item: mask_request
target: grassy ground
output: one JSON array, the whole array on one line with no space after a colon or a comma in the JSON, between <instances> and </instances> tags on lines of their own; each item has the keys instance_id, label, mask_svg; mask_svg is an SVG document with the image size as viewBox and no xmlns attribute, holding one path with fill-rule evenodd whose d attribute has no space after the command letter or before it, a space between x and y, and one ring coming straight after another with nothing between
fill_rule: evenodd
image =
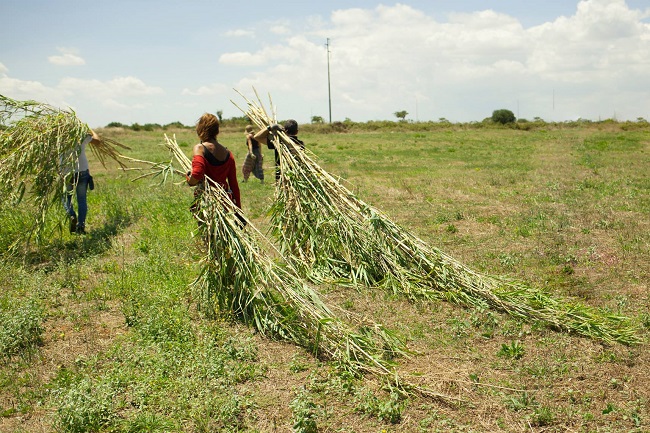
<instances>
[{"instance_id":1,"label":"grassy ground","mask_svg":"<svg viewBox=\"0 0 650 433\"><path fill-rule=\"evenodd\" d=\"M250 329L223 317L211 321L197 314L191 284L199 269L200 242L192 236L195 226L189 212L190 188L152 179L130 182L137 174L95 164L91 166L97 188L89 194L88 236L70 236L58 222L52 222L50 241L20 257L4 256L0 273L0 432L150 432L185 431L417 432L554 431L597 432L646 431L650 430L650 354L646 343L637 346L607 345L515 320L494 312L464 309L444 302L411 303L379 291L354 291L335 286L319 288L329 303L383 323L406 339L415 355L395 361L402 376L463 400L453 406L417 396L405 397L372 377L353 378L291 345L262 339ZM305 129L300 136L328 171L345 179L349 188L426 241L480 272L522 280L556 294L634 318L645 341L650 327L649 273L650 227L650 133L593 125L588 128L519 130L453 128L430 131L363 131L322 135ZM273 198L273 153L265 149L266 184L253 179L241 185L244 212L263 230L267 225L266 212ZM162 132L106 130L102 133L131 147L128 156L149 160L169 160L162 148ZM3 252L19 231L29 208L1 208L0 247ZM245 150L242 131L224 131L219 137L242 163ZM178 130L176 140L189 153L196 139L192 131Z\"/></svg>"}]
</instances>

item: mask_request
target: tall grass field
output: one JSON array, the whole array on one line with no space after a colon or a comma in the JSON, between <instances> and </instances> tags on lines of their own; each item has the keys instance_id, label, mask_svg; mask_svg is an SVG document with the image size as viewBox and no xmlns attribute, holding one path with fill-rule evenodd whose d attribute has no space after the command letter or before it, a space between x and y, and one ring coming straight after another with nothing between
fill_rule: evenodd
<instances>
[{"instance_id":1,"label":"tall grass field","mask_svg":"<svg viewBox=\"0 0 650 433\"><path fill-rule=\"evenodd\" d=\"M117 164L103 166L89 155L96 188L88 193L89 209L85 236L68 234L64 213L46 223L42 244L31 244L19 254L4 253L26 229L33 211L28 204L0 203L0 432L458 432L650 432L650 292L650 127L626 128L612 121L572 127L538 125L527 130L500 127L472 128L456 124L431 129L403 123L399 128L351 128L337 132L305 124L299 135L320 165L351 191L426 242L480 273L515 280L602 311L627 317L638 327L639 344L609 344L511 317L496 311L462 307L442 300L412 302L386 291L328 283L317 287L320 296L341 315L380 323L404 340L411 355L392 359L399 377L455 398L447 402L408 393L381 378L351 373L292 344L266 339L225 311L208 318L197 309L198 298L191 285L200 272L203 244L190 210L192 191L181 178L147 177L134 181L142 172L121 170ZM224 128L217 139L235 153L245 216L264 233L270 227L269 211L274 199L274 151L264 148L265 183L240 175L246 151L244 130ZM163 135L173 136L188 156L197 139L193 129L139 131L107 127L98 133L130 147L122 153L138 160L170 162Z\"/></svg>"}]
</instances>

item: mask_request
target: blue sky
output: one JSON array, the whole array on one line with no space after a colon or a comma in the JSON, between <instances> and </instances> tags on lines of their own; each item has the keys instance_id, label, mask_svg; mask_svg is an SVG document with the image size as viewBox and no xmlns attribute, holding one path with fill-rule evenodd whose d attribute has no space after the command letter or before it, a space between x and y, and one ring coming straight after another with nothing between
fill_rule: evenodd
<instances>
[{"instance_id":1,"label":"blue sky","mask_svg":"<svg viewBox=\"0 0 650 433\"><path fill-rule=\"evenodd\" d=\"M223 111L224 117L240 116L244 100L234 89L251 98L255 88L266 104L270 93L281 120L292 117L305 124L315 115L329 121L326 39L330 40L330 61L332 120L395 120L394 111L407 110L409 120L481 121L496 109L508 108L521 118L555 120L616 118L622 120L650 119L650 4L649 0L445 1L406 0L401 2L355 1L185 1L115 0L111 1L39 0L0 0L0 39L0 93L15 99L32 99L71 109L94 128L114 121L129 124L181 122L191 126L203 112Z\"/></svg>"}]
</instances>

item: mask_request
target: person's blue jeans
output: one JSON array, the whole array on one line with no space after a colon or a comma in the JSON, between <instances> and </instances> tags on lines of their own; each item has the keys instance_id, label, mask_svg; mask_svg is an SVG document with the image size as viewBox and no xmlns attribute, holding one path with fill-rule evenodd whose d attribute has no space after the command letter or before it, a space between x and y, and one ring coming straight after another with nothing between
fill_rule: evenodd
<instances>
[{"instance_id":1,"label":"person's blue jeans","mask_svg":"<svg viewBox=\"0 0 650 433\"><path fill-rule=\"evenodd\" d=\"M69 216L77 218L77 228L81 229L85 228L85 222L87 214L87 193L90 177L89 171L87 170L81 172L75 173L71 183L66 186L66 192L63 201L64 208ZM77 208L78 214L76 214L72 201L73 193L73 188L75 189L77 204ZM74 181L76 181L76 186L75 188Z\"/></svg>"}]
</instances>

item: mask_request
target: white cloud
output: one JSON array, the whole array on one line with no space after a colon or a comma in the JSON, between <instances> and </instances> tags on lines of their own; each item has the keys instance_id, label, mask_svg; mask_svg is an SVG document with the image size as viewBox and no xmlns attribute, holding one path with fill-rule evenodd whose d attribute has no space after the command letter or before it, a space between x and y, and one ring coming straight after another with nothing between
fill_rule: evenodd
<instances>
[{"instance_id":1,"label":"white cloud","mask_svg":"<svg viewBox=\"0 0 650 433\"><path fill-rule=\"evenodd\" d=\"M253 53L249 52L242 52L224 53L219 58L219 63L232 66L257 66L267 64L274 64L280 62L289 62L292 64L298 64L301 57L304 56L306 51L311 51L314 45L302 36L285 39L285 44L281 44L270 46L266 46L258 51Z\"/></svg>"},{"instance_id":2,"label":"white cloud","mask_svg":"<svg viewBox=\"0 0 650 433\"><path fill-rule=\"evenodd\" d=\"M62 79L56 86L50 87L38 81L19 80L5 75L0 75L0 93L4 94L18 100L34 100L65 109L71 106L84 121L99 118L98 114L105 116L115 116L110 119L121 119L125 116L143 116L153 107L152 99L164 93L161 88L147 85L142 81L134 77L118 77L108 81L79 79L70 77ZM101 121L96 121L99 126Z\"/></svg>"},{"instance_id":3,"label":"white cloud","mask_svg":"<svg viewBox=\"0 0 650 433\"><path fill-rule=\"evenodd\" d=\"M163 94L164 90L160 87L150 86L146 85L142 80L134 77L117 77L109 81L91 80L72 78L63 78L57 87L68 94L82 94L90 99L103 100L118 97L128 97L151 96Z\"/></svg>"},{"instance_id":4,"label":"white cloud","mask_svg":"<svg viewBox=\"0 0 650 433\"><path fill-rule=\"evenodd\" d=\"M203 96L224 95L228 93L231 89L227 86L222 84L214 84L207 86L202 86L194 90L188 88L184 88L181 93L182 95L197 96Z\"/></svg>"},{"instance_id":5,"label":"white cloud","mask_svg":"<svg viewBox=\"0 0 650 433\"><path fill-rule=\"evenodd\" d=\"M604 84L615 79L619 80L632 71L640 68L646 72L650 72L647 62L640 60L650 55L650 26L641 22L642 14L628 9L624 0L584 0L579 3L575 16L564 18L530 29L531 40L535 41L534 47L529 54L529 66L532 71L542 77L562 82L573 83L586 83L591 82ZM623 68L631 68L627 73Z\"/></svg>"},{"instance_id":6,"label":"white cloud","mask_svg":"<svg viewBox=\"0 0 650 433\"><path fill-rule=\"evenodd\" d=\"M250 30L238 29L237 30L233 30L225 32L225 35L229 37L252 37L256 34L254 32Z\"/></svg>"},{"instance_id":7,"label":"white cloud","mask_svg":"<svg viewBox=\"0 0 650 433\"><path fill-rule=\"evenodd\" d=\"M246 22L246 27L226 31L229 44L219 44L217 48L230 47L231 51L196 57L179 64L179 73L158 75L156 84L167 80L165 89L147 84L152 79L133 69L112 80L91 80L69 77L53 83L20 80L10 77L8 68L0 64L0 89L12 97L53 101L92 101L106 110L107 121L129 121L124 116L145 113L156 122L155 115L174 119L188 117L215 105L225 108L235 89L246 92L253 87L264 97L270 93L280 111L279 118L291 116L306 122L313 115L325 115L328 107L328 58L324 43L329 37L332 108L334 120L348 117L354 120L393 119L394 111L405 110L414 115L417 106L420 120L446 118L452 121L481 120L497 108L521 109L521 117L560 120L576 117L576 112L586 119L606 118L616 112L619 119L647 117L650 94L646 82L650 72L650 8L643 11L630 9L624 0L583 0L574 2L575 9L541 25L526 27L514 16L485 8L471 13L456 13L442 19L404 4L382 5L372 8L354 8L335 10L329 16L301 17L299 22L283 18L274 21ZM83 59L72 49L59 49L59 62ZM111 61L119 70L136 65ZM210 40L225 34L216 32L200 40ZM179 93L185 97L170 101L170 96ZM14 70L20 65L3 59ZM140 116L130 121L144 122ZM161 74L156 68L150 68L152 73ZM87 112L94 114L89 102Z\"/></svg>"},{"instance_id":8,"label":"white cloud","mask_svg":"<svg viewBox=\"0 0 650 433\"><path fill-rule=\"evenodd\" d=\"M15 79L3 74L0 77L0 94L2 94L18 100L37 100L41 102L47 102L54 105L59 105L63 100L63 96L61 92L55 89L48 87L37 81Z\"/></svg>"},{"instance_id":9,"label":"white cloud","mask_svg":"<svg viewBox=\"0 0 650 433\"><path fill-rule=\"evenodd\" d=\"M276 35L287 35L291 33L291 32L290 28L285 25L277 24L279 25L274 25L269 27L268 31Z\"/></svg>"},{"instance_id":10,"label":"white cloud","mask_svg":"<svg viewBox=\"0 0 650 433\"><path fill-rule=\"evenodd\" d=\"M455 120L481 120L497 108L514 108L520 102L531 111L522 113L526 117L559 117L580 112L585 117L597 118L608 111L613 101L618 101L620 88L637 89L641 101L649 97L644 78L650 75L650 26L642 21L646 13L629 9L624 0L583 0L578 3L576 13L535 27L526 28L514 17L488 10L452 15L447 22L441 22L407 5L379 6L374 9L351 8L332 12L328 29L321 22L313 34L287 38L278 46L261 48L258 52L224 54L219 62L230 65L261 65L263 58L273 65L265 71L256 71L239 80L238 85L291 93L304 105L315 104L324 112L327 106L327 58L324 46L325 38L330 38L331 84L334 103L347 118L390 118L392 112L414 105L416 97L426 118L446 117ZM627 109L647 111L642 102ZM555 89L558 104L553 108L551 92ZM629 114L634 120L638 114Z\"/></svg>"},{"instance_id":11,"label":"white cloud","mask_svg":"<svg viewBox=\"0 0 650 433\"><path fill-rule=\"evenodd\" d=\"M56 49L61 53L61 55L49 56L48 61L53 64L61 66L77 66L85 64L85 60L77 54L77 50L73 48L65 48L61 47Z\"/></svg>"},{"instance_id":12,"label":"white cloud","mask_svg":"<svg viewBox=\"0 0 650 433\"><path fill-rule=\"evenodd\" d=\"M219 63L227 65L252 66L260 65L265 63L265 58L263 53L259 53L255 54L248 52L236 52L232 53L228 53L222 54L219 58Z\"/></svg>"},{"instance_id":13,"label":"white cloud","mask_svg":"<svg viewBox=\"0 0 650 433\"><path fill-rule=\"evenodd\" d=\"M150 104L140 103L127 104L116 100L111 98L107 98L109 99L102 100L101 103L102 106L108 109L115 110L141 110L151 105Z\"/></svg>"}]
</instances>

